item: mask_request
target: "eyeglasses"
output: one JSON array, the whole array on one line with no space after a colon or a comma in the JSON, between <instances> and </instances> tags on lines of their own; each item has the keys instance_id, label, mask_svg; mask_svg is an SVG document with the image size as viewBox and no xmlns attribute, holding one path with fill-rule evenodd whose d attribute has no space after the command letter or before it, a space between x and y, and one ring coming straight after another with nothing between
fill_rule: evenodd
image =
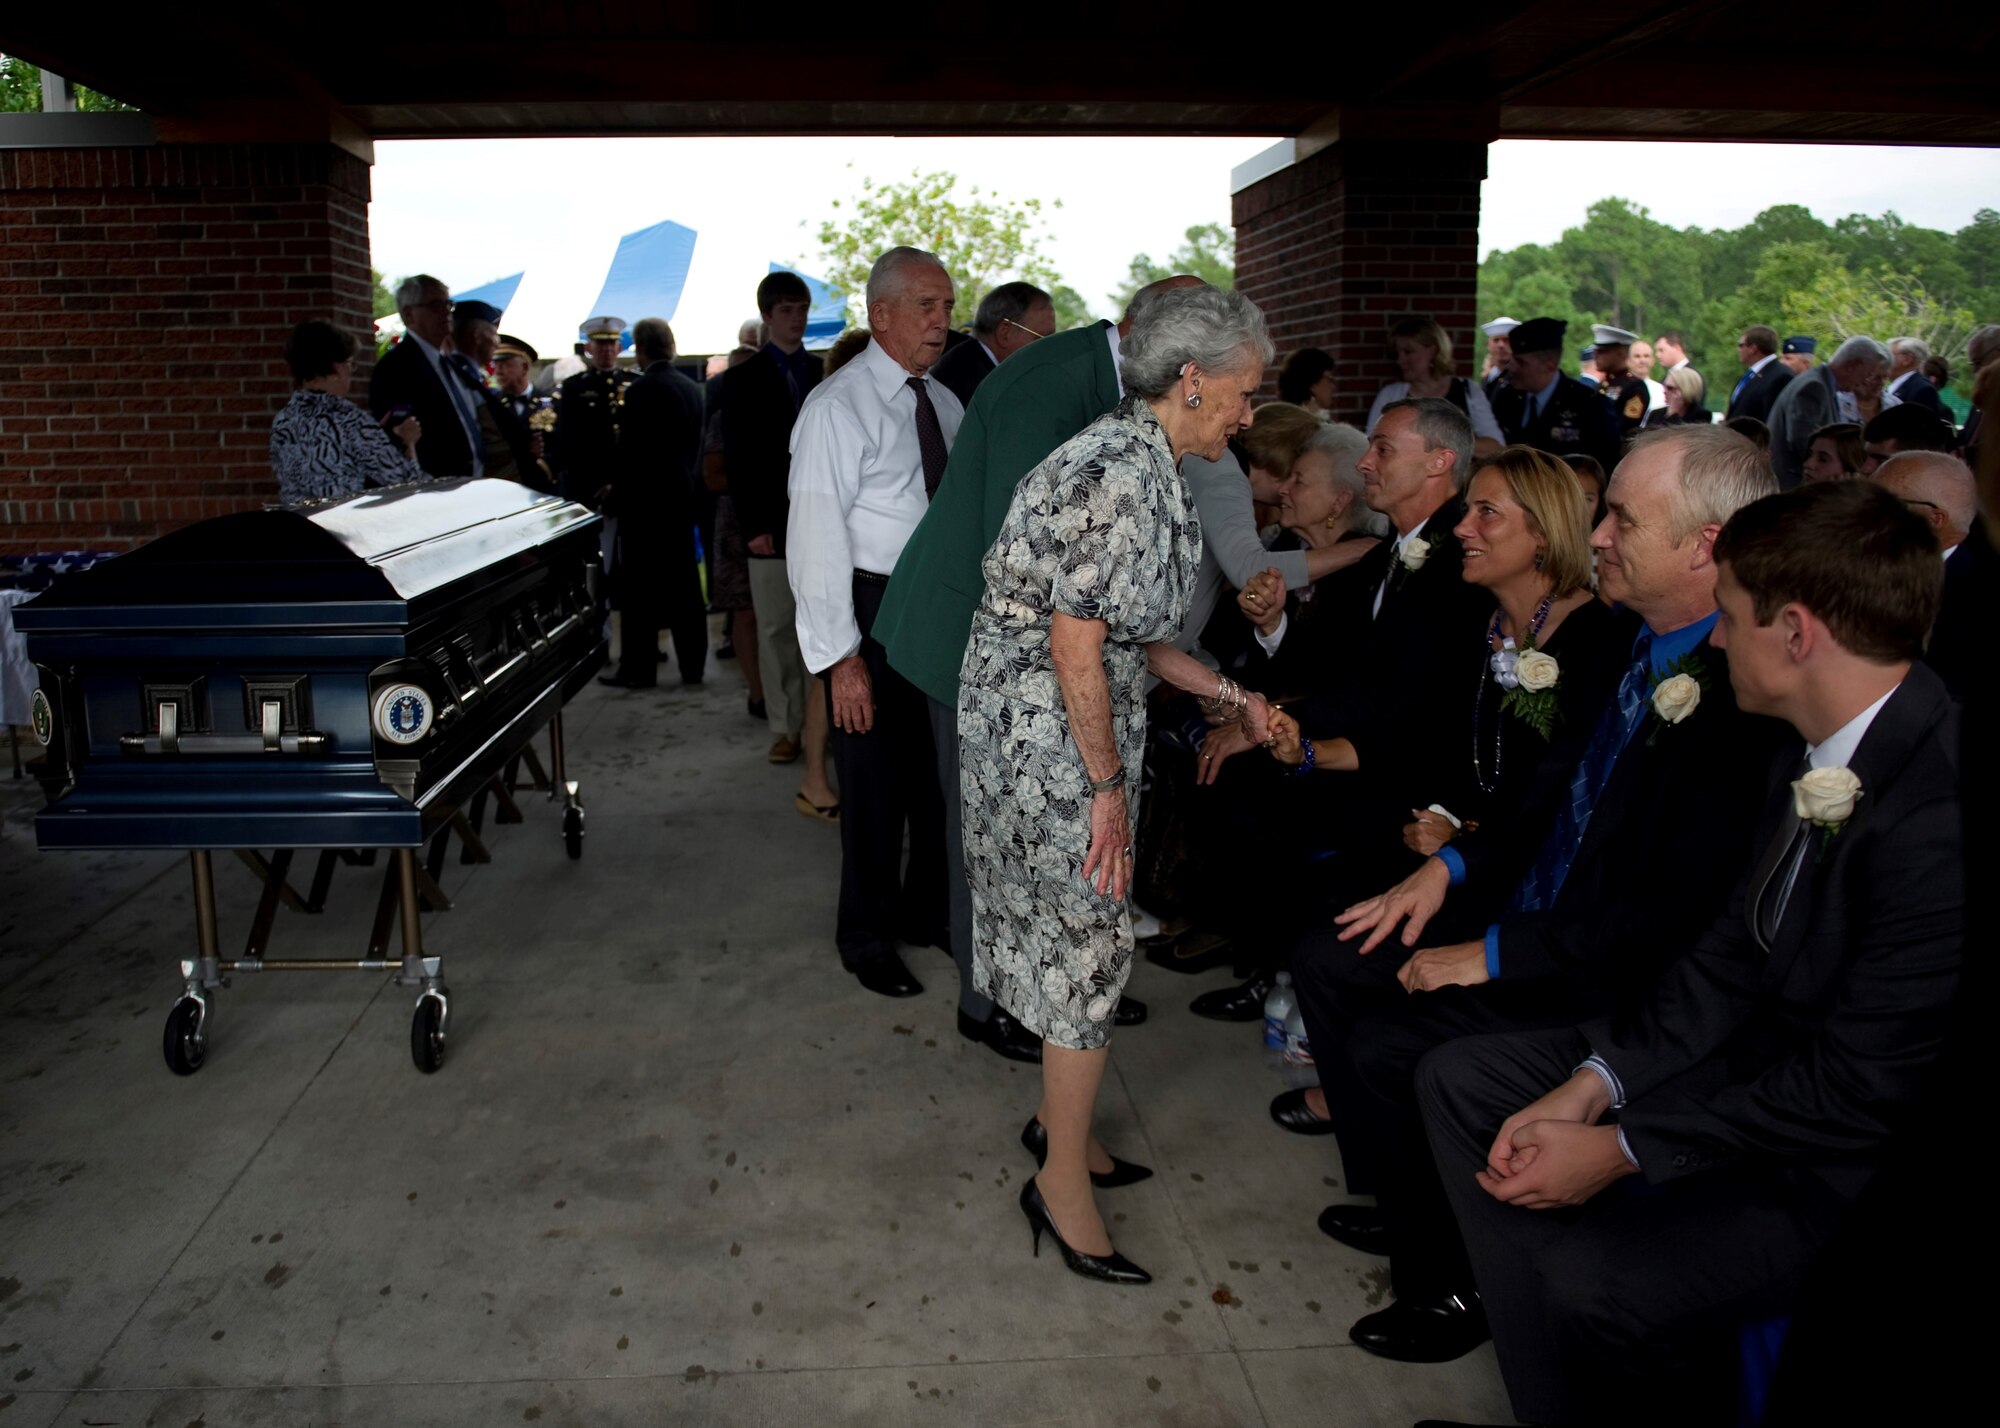
<instances>
[{"instance_id":1,"label":"eyeglasses","mask_svg":"<svg viewBox=\"0 0 2000 1428\"><path fill-rule=\"evenodd\" d=\"M1001 321L1027 334L1032 341L1047 335L1036 331L1012 319L1002 318Z\"/></svg>"},{"instance_id":2,"label":"eyeglasses","mask_svg":"<svg viewBox=\"0 0 2000 1428\"><path fill-rule=\"evenodd\" d=\"M416 304L417 307L437 312L442 315L450 315L454 310L454 304L449 298L439 298Z\"/></svg>"},{"instance_id":3,"label":"eyeglasses","mask_svg":"<svg viewBox=\"0 0 2000 1428\"><path fill-rule=\"evenodd\" d=\"M1921 507L1936 510L1943 509L1937 503L1915 498L1905 498L1901 500L1906 506L1914 508Z\"/></svg>"}]
</instances>

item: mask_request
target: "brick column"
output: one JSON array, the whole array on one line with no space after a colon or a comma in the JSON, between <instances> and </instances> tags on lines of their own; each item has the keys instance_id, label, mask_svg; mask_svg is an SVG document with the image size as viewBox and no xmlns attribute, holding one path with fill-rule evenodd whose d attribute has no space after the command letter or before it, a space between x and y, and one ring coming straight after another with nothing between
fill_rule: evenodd
<instances>
[{"instance_id":1,"label":"brick column","mask_svg":"<svg viewBox=\"0 0 2000 1428\"><path fill-rule=\"evenodd\" d=\"M1378 388L1398 375L1388 348L1387 329L1402 316L1427 315L1439 320L1454 344L1460 375L1475 376L1483 344L1474 341L1479 186L1486 173L1486 145L1462 140L1407 141L1375 137L1342 140L1239 191L1232 202L1236 237L1236 287L1259 304L1270 323L1280 365L1296 349L1317 345L1336 360L1337 416L1360 424Z\"/></svg>"},{"instance_id":2,"label":"brick column","mask_svg":"<svg viewBox=\"0 0 2000 1428\"><path fill-rule=\"evenodd\" d=\"M289 328L307 317L331 318L363 342L361 369L372 359L366 162L325 142L266 144L168 144L146 148L0 149L0 552L66 548L125 549L191 521L256 506L277 496L267 452L271 420L292 389L281 351Z\"/></svg>"}]
</instances>

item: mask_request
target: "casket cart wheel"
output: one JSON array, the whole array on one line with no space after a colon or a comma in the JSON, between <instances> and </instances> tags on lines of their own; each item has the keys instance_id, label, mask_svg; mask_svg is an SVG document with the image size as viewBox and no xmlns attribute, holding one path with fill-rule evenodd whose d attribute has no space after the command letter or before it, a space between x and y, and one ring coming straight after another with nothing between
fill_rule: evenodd
<instances>
[{"instance_id":1,"label":"casket cart wheel","mask_svg":"<svg viewBox=\"0 0 2000 1428\"><path fill-rule=\"evenodd\" d=\"M413 1059L417 1068L425 1074L435 1073L444 1063L448 1007L445 992L441 988L436 991L426 991L417 1001L411 1028L411 1043Z\"/></svg>"},{"instance_id":2,"label":"casket cart wheel","mask_svg":"<svg viewBox=\"0 0 2000 1428\"><path fill-rule=\"evenodd\" d=\"M579 860L582 854L584 833L582 809L576 805L565 808L563 819L563 837L568 856L572 860Z\"/></svg>"},{"instance_id":3,"label":"casket cart wheel","mask_svg":"<svg viewBox=\"0 0 2000 1428\"><path fill-rule=\"evenodd\" d=\"M209 1006L205 1001L185 995L173 1007L166 1023L163 1041L165 1061L174 1074L184 1076L192 1075L204 1066L206 1053L206 1035Z\"/></svg>"}]
</instances>

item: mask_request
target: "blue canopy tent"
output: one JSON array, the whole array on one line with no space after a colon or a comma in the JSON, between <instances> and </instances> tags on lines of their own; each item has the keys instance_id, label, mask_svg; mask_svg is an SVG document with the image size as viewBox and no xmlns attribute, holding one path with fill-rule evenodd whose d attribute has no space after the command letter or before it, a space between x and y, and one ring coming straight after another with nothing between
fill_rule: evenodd
<instances>
[{"instance_id":1,"label":"blue canopy tent","mask_svg":"<svg viewBox=\"0 0 2000 1428\"><path fill-rule=\"evenodd\" d=\"M518 272L510 276L494 280L478 287L452 294L454 302L483 301L505 313L525 273Z\"/></svg>"},{"instance_id":2,"label":"blue canopy tent","mask_svg":"<svg viewBox=\"0 0 2000 1428\"><path fill-rule=\"evenodd\" d=\"M606 314L623 317L628 323L642 316L660 316L671 321L685 287L697 239L696 231L670 220L622 236L601 290L585 317ZM621 341L621 347L629 347L631 340L629 330Z\"/></svg>"}]
</instances>

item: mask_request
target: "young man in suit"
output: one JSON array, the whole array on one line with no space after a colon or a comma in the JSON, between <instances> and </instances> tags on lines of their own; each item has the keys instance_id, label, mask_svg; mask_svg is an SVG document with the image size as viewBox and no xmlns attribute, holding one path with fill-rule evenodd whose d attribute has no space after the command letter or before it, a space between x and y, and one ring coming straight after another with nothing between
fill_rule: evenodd
<instances>
[{"instance_id":1,"label":"young man in suit","mask_svg":"<svg viewBox=\"0 0 2000 1428\"><path fill-rule=\"evenodd\" d=\"M480 475L477 417L469 396L461 398L444 365L453 309L448 287L434 277L419 274L398 284L396 295L406 335L376 364L369 383L369 407L378 420L395 413L417 417L423 430L415 453L419 464L433 479Z\"/></svg>"},{"instance_id":2,"label":"young man in suit","mask_svg":"<svg viewBox=\"0 0 2000 1428\"><path fill-rule=\"evenodd\" d=\"M957 717L959 673L983 586L982 558L998 535L1020 480L1053 451L1119 402L1118 343L1149 298L1173 287L1201 285L1194 277L1176 276L1140 290L1117 325L1102 321L1037 341L991 376L986 395L966 415L935 495L895 564L872 633L884 647L889 664L927 696L945 812L945 853L950 945L960 975L959 1034L1012 1060L1038 1062L1042 1044L972 987L970 894L963 871L960 822ZM1116 1014L1120 1025L1131 1025L1146 1014L1138 1000L1126 996Z\"/></svg>"},{"instance_id":3,"label":"young man in suit","mask_svg":"<svg viewBox=\"0 0 2000 1428\"><path fill-rule=\"evenodd\" d=\"M1720 910L1748 852L1766 769L1785 731L1777 721L1739 710L1729 693L1727 656L1714 645L1717 534L1734 512L1776 488L1767 464L1747 440L1724 428L1681 426L1641 437L1611 481L1607 517L1595 533L1604 592L1631 615L1631 666L1605 706L1580 760L1546 760L1513 838L1502 846L1476 832L1455 839L1396 889L1346 912L1295 951L1293 965L1309 1034L1320 1055L1323 1099L1289 1093L1272 1106L1281 1126L1337 1129L1344 1163L1369 1166L1379 1205L1329 1205L1320 1228L1349 1246L1391 1256L1397 1302L1354 1325L1353 1342L1384 1357L1429 1363L1458 1357L1486 1339L1485 1317L1415 1109L1414 1069L1426 1051L1454 1037L1567 1024L1635 1000ZM1692 707L1652 699L1665 681L1686 672L1702 691ZM1642 896L1654 880L1679 890L1665 908Z\"/></svg>"},{"instance_id":4,"label":"young man in suit","mask_svg":"<svg viewBox=\"0 0 2000 1428\"><path fill-rule=\"evenodd\" d=\"M935 374L969 410L976 389L1002 363L1032 343L1056 332L1056 317L1051 295L1031 284L1017 281L1001 284L985 295L977 307L972 327L972 340L953 347L939 361Z\"/></svg>"},{"instance_id":5,"label":"young man in suit","mask_svg":"<svg viewBox=\"0 0 2000 1428\"><path fill-rule=\"evenodd\" d=\"M1721 646L1740 705L1785 720L1797 736L1776 760L1751 864L1723 914L1636 1008L1571 1029L1470 1038L1433 1050L1418 1070L1418 1092L1434 1153L1468 1243L1516 1415L1529 1422L1718 1422L1730 1417L1739 1326L1788 1311L1808 1265L1918 1110L1943 1049L1966 936L1957 707L1918 657L1937 609L1943 574L1928 523L1872 482L1803 487L1747 506L1716 539Z\"/></svg>"},{"instance_id":6,"label":"young man in suit","mask_svg":"<svg viewBox=\"0 0 2000 1428\"><path fill-rule=\"evenodd\" d=\"M1765 325L1753 325L1744 329L1737 344L1738 357L1746 369L1732 390L1726 409L1726 419L1745 417L1766 421L1777 396L1793 378L1793 372L1778 356L1778 338L1774 329Z\"/></svg>"}]
</instances>

